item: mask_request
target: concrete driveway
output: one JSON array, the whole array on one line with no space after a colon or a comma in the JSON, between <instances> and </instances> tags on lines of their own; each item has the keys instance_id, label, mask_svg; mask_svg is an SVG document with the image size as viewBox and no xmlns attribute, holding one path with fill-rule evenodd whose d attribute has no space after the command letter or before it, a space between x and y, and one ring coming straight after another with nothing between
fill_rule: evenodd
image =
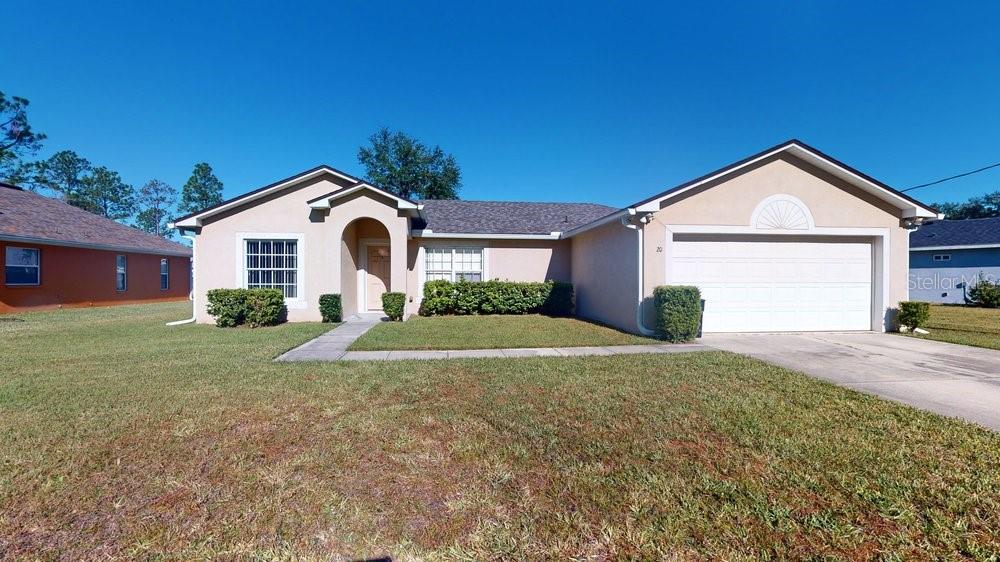
<instances>
[{"instance_id":1,"label":"concrete driveway","mask_svg":"<svg viewBox=\"0 0 1000 562\"><path fill-rule=\"evenodd\" d=\"M798 333L794 334L709 334L698 342L723 350L747 355L850 388L946 415L963 418L1000 432L1000 351L879 333Z\"/></svg>"}]
</instances>

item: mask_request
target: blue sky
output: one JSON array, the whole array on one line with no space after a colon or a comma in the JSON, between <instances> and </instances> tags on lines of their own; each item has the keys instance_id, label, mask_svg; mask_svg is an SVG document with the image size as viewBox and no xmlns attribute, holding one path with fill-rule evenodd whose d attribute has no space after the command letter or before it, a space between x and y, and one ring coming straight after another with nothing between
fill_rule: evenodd
<instances>
[{"instance_id":1,"label":"blue sky","mask_svg":"<svg viewBox=\"0 0 1000 562\"><path fill-rule=\"evenodd\" d=\"M117 171L137 186L153 176L180 187L197 161L211 162L230 197L324 162L358 175L357 148L379 126L401 129L456 155L464 174L462 198L630 203L787 139L797 137L899 189L1000 161L1000 45L996 32L1000 4L936 4L849 2L632 4L572 2L339 3L267 2L56 3L15 1L4 9L7 45L0 59L0 91L30 98L33 126L49 135L43 155L66 147ZM912 194L927 201L953 200L1000 189L1000 168Z\"/></svg>"}]
</instances>

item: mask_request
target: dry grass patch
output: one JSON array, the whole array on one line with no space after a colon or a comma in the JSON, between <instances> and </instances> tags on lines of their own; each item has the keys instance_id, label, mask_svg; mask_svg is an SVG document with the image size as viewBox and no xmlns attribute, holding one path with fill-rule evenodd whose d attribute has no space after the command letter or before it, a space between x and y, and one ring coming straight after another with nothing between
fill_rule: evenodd
<instances>
[{"instance_id":1,"label":"dry grass patch","mask_svg":"<svg viewBox=\"0 0 1000 562\"><path fill-rule=\"evenodd\" d=\"M278 364L269 359L328 328L308 323L256 330L222 330L205 326L163 327L163 322L186 314L176 304L23 315L17 330L3 335L10 345L0 383L0 558L53 560L282 559L322 560L383 555L429 559L716 559L781 558L990 559L1000 548L1000 436L974 426L865 396L746 358L722 353L576 358L492 359L438 362Z\"/></svg>"}]
</instances>

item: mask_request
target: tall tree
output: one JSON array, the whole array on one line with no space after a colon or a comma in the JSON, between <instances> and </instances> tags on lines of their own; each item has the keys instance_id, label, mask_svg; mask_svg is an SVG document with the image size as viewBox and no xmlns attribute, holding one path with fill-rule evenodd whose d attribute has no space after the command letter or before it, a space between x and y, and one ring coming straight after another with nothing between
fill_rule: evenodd
<instances>
[{"instance_id":1,"label":"tall tree","mask_svg":"<svg viewBox=\"0 0 1000 562\"><path fill-rule=\"evenodd\" d=\"M150 233L165 237L169 237L171 233L167 225L170 215L170 211L176 201L177 193L173 187L154 178L141 187L138 193L138 211L135 226L140 229Z\"/></svg>"},{"instance_id":2,"label":"tall tree","mask_svg":"<svg viewBox=\"0 0 1000 562\"><path fill-rule=\"evenodd\" d=\"M25 157L34 155L39 150L46 135L33 131L27 117L27 108L30 103L27 99L15 96L8 97L0 90L0 179L4 179L13 183L24 182L29 177L25 175Z\"/></svg>"},{"instance_id":3,"label":"tall tree","mask_svg":"<svg viewBox=\"0 0 1000 562\"><path fill-rule=\"evenodd\" d=\"M194 166L193 172L182 188L179 209L180 213L194 213L208 208L222 202L222 196L223 184L214 174L211 166L207 163L199 163Z\"/></svg>"},{"instance_id":4,"label":"tall tree","mask_svg":"<svg viewBox=\"0 0 1000 562\"><path fill-rule=\"evenodd\" d=\"M934 204L935 207L945 215L947 219L958 220L1000 217L1000 190L995 192L979 196L972 197L965 202L957 203L954 202Z\"/></svg>"},{"instance_id":5,"label":"tall tree","mask_svg":"<svg viewBox=\"0 0 1000 562\"><path fill-rule=\"evenodd\" d=\"M91 162L70 150L64 150L56 153L46 160L35 163L36 173L35 183L58 193L67 203L84 208L88 208L87 200L83 192L86 187L86 178L92 169Z\"/></svg>"},{"instance_id":6,"label":"tall tree","mask_svg":"<svg viewBox=\"0 0 1000 562\"><path fill-rule=\"evenodd\" d=\"M133 187L123 181L118 173L102 166L93 169L92 173L84 179L84 186L80 198L82 207L113 220L120 220L131 216L135 207L135 191Z\"/></svg>"},{"instance_id":7,"label":"tall tree","mask_svg":"<svg viewBox=\"0 0 1000 562\"><path fill-rule=\"evenodd\" d=\"M458 190L461 186L461 171L454 157L446 153L438 146L429 148L418 140L400 131L395 132L383 127L369 138L369 146L359 147L358 159L366 169L368 178L372 183L402 198L433 199L458 199Z\"/></svg>"}]
</instances>

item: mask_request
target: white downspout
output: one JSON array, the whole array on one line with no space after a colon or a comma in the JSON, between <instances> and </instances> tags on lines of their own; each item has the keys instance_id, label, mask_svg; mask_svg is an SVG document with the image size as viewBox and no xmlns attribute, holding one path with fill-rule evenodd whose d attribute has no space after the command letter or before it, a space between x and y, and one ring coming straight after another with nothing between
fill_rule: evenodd
<instances>
[{"instance_id":1,"label":"white downspout","mask_svg":"<svg viewBox=\"0 0 1000 562\"><path fill-rule=\"evenodd\" d=\"M190 240L192 245L191 269L190 273L191 285L192 316L187 319L177 321L169 322L165 325L170 326L174 326L192 323L195 322L196 318L197 305L196 300L197 293L196 288L195 261L196 253L196 240L194 236L186 235L181 236Z\"/></svg>"},{"instance_id":2,"label":"white downspout","mask_svg":"<svg viewBox=\"0 0 1000 562\"><path fill-rule=\"evenodd\" d=\"M630 218L636 214L635 208L628 208L628 215L622 217L621 222L625 227L635 230L638 236L638 247L637 257L638 269L637 274L638 284L637 289L636 320L637 326L641 334L647 336L655 336L656 332L645 327L643 323L643 311L642 307L643 301L644 279L643 242L643 229L638 226L631 223ZM647 221L646 217L642 217L639 219L643 224Z\"/></svg>"}]
</instances>

